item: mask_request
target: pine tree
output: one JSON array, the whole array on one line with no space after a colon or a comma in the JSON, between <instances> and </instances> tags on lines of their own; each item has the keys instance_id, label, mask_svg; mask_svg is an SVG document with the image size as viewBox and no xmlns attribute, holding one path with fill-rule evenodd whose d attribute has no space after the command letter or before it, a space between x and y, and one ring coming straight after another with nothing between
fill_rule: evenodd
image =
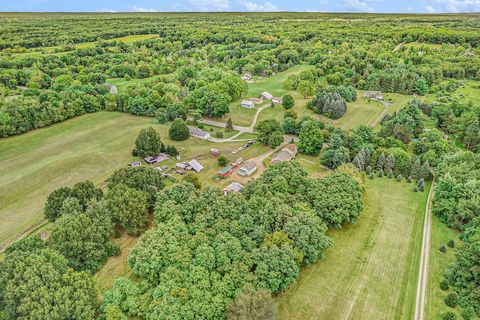
<instances>
[{"instance_id":1,"label":"pine tree","mask_svg":"<svg viewBox=\"0 0 480 320\"><path fill-rule=\"evenodd\" d=\"M371 158L371 154L369 149L364 149L362 150L364 154L365 164L365 166L369 166L370 164Z\"/></svg>"},{"instance_id":2,"label":"pine tree","mask_svg":"<svg viewBox=\"0 0 480 320\"><path fill-rule=\"evenodd\" d=\"M381 168L378 172L378 177L381 177L379 178L383 177L384 172L383 171Z\"/></svg>"},{"instance_id":3,"label":"pine tree","mask_svg":"<svg viewBox=\"0 0 480 320\"><path fill-rule=\"evenodd\" d=\"M356 156L353 161L353 163L359 171L363 171L365 168L365 161L363 151L362 149Z\"/></svg>"},{"instance_id":4,"label":"pine tree","mask_svg":"<svg viewBox=\"0 0 480 320\"><path fill-rule=\"evenodd\" d=\"M411 175L412 179L417 179L417 180L421 178L420 176L421 166L420 161L418 158L413 164L411 170L410 177Z\"/></svg>"},{"instance_id":5,"label":"pine tree","mask_svg":"<svg viewBox=\"0 0 480 320\"><path fill-rule=\"evenodd\" d=\"M397 182L401 182L403 178L401 174L400 173L397 177Z\"/></svg>"},{"instance_id":6,"label":"pine tree","mask_svg":"<svg viewBox=\"0 0 480 320\"><path fill-rule=\"evenodd\" d=\"M376 167L377 171L382 170L384 169L386 160L384 153L382 153L379 157L377 161Z\"/></svg>"},{"instance_id":7,"label":"pine tree","mask_svg":"<svg viewBox=\"0 0 480 320\"><path fill-rule=\"evenodd\" d=\"M385 170L389 171L393 171L395 167L396 160L394 156L393 155L389 155L386 159L385 166Z\"/></svg>"},{"instance_id":8,"label":"pine tree","mask_svg":"<svg viewBox=\"0 0 480 320\"><path fill-rule=\"evenodd\" d=\"M373 173L372 172L372 169L370 165L368 165L366 169L366 173L369 174Z\"/></svg>"},{"instance_id":9,"label":"pine tree","mask_svg":"<svg viewBox=\"0 0 480 320\"><path fill-rule=\"evenodd\" d=\"M231 118L229 117L227 121L226 126L227 131L229 131L233 130L233 123Z\"/></svg>"},{"instance_id":10,"label":"pine tree","mask_svg":"<svg viewBox=\"0 0 480 320\"><path fill-rule=\"evenodd\" d=\"M369 177L370 177L371 180L375 179L374 178L374 174L375 173L371 172Z\"/></svg>"},{"instance_id":11,"label":"pine tree","mask_svg":"<svg viewBox=\"0 0 480 320\"><path fill-rule=\"evenodd\" d=\"M421 174L420 172L421 179L422 177L425 181L430 179L430 168L428 160L426 160L423 164L420 170Z\"/></svg>"}]
</instances>

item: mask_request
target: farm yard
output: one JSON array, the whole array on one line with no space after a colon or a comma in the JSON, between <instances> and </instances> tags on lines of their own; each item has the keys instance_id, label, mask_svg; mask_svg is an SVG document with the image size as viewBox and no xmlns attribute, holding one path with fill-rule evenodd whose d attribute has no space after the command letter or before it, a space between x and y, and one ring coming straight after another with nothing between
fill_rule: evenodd
<instances>
[{"instance_id":1,"label":"farm yard","mask_svg":"<svg viewBox=\"0 0 480 320\"><path fill-rule=\"evenodd\" d=\"M373 180L366 179L364 199L364 209L358 224L339 230L331 231L330 235L334 241L334 247L326 252L324 259L304 269L297 282L286 292L280 295L277 300L280 305L281 319L289 320L298 319L411 319L413 314L420 248L426 197L426 193L412 193L407 182L398 183L389 178L377 178Z\"/></svg>"}]
</instances>

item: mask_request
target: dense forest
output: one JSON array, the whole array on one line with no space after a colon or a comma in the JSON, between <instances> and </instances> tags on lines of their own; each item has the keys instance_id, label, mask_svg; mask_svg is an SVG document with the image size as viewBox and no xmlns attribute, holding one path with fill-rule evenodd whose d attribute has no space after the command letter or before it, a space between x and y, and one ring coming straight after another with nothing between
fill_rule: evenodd
<instances>
[{"instance_id":1,"label":"dense forest","mask_svg":"<svg viewBox=\"0 0 480 320\"><path fill-rule=\"evenodd\" d=\"M480 40L477 30L479 21L475 15L422 17L404 17L391 21L390 16L374 15L368 16L316 14L227 14L183 15L167 14L141 15L129 14L73 16L59 14L25 15L5 14L0 17L2 21L0 47L0 136L4 137L25 132L86 113L102 110L112 110L150 116L160 115L167 120L178 115L203 115L211 117L220 117L229 112L229 103L245 95L247 87L240 77L244 73L266 77L300 63L314 65L314 69L288 79L285 85L310 97L322 86L321 77L331 85L354 86L358 89L364 89L420 95L441 90L440 83L446 79L480 79L478 48ZM318 94L314 109L336 119L342 115L342 101L335 99L340 106L323 108ZM136 80L125 90L116 94L110 92L107 79L117 79ZM416 42L425 46L395 48L398 44ZM144 36L140 41L126 41L126 37ZM21 36L11 30L22 30ZM335 94L329 89L328 97ZM461 109L454 116L461 116Z\"/></svg>"}]
</instances>

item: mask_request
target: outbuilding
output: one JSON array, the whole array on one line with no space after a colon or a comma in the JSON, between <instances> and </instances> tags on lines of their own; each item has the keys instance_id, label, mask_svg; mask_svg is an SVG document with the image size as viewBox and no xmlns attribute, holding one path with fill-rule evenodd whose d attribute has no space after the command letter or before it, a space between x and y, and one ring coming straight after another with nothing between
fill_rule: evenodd
<instances>
[{"instance_id":1,"label":"outbuilding","mask_svg":"<svg viewBox=\"0 0 480 320\"><path fill-rule=\"evenodd\" d=\"M384 99L383 95L381 91L365 91L364 96L365 98L369 98L373 99L382 100Z\"/></svg>"},{"instance_id":2,"label":"outbuilding","mask_svg":"<svg viewBox=\"0 0 480 320\"><path fill-rule=\"evenodd\" d=\"M241 191L244 187L243 185L238 182L233 182L223 189L224 194L226 195L231 192L237 192L237 193Z\"/></svg>"},{"instance_id":3,"label":"outbuilding","mask_svg":"<svg viewBox=\"0 0 480 320\"><path fill-rule=\"evenodd\" d=\"M268 92L264 92L260 94L259 97L260 98L264 100L271 100L273 99L273 95Z\"/></svg>"},{"instance_id":4,"label":"outbuilding","mask_svg":"<svg viewBox=\"0 0 480 320\"><path fill-rule=\"evenodd\" d=\"M249 100L242 100L241 107L249 109L251 109L255 107L254 104L254 102Z\"/></svg>"},{"instance_id":5,"label":"outbuilding","mask_svg":"<svg viewBox=\"0 0 480 320\"><path fill-rule=\"evenodd\" d=\"M193 126L188 126L189 131L190 135L203 139L207 140L211 137L210 133Z\"/></svg>"},{"instance_id":6,"label":"outbuilding","mask_svg":"<svg viewBox=\"0 0 480 320\"><path fill-rule=\"evenodd\" d=\"M229 176L232 172L232 167L230 166L228 167L226 167L220 170L217 174L219 177L225 177Z\"/></svg>"}]
</instances>

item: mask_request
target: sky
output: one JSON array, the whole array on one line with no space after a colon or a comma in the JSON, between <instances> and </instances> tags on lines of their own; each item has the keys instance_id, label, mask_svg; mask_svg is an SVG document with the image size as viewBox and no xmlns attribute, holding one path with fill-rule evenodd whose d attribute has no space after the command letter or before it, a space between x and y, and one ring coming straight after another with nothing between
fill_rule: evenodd
<instances>
[{"instance_id":1,"label":"sky","mask_svg":"<svg viewBox=\"0 0 480 320\"><path fill-rule=\"evenodd\" d=\"M24 11L33 12L55 12L59 11L66 12L170 12L174 11L197 12L240 11L248 12L287 11L322 12L366 12L389 13L447 13L470 12L480 12L480 0L270 0L266 1L262 0L0 0L0 12Z\"/></svg>"}]
</instances>

